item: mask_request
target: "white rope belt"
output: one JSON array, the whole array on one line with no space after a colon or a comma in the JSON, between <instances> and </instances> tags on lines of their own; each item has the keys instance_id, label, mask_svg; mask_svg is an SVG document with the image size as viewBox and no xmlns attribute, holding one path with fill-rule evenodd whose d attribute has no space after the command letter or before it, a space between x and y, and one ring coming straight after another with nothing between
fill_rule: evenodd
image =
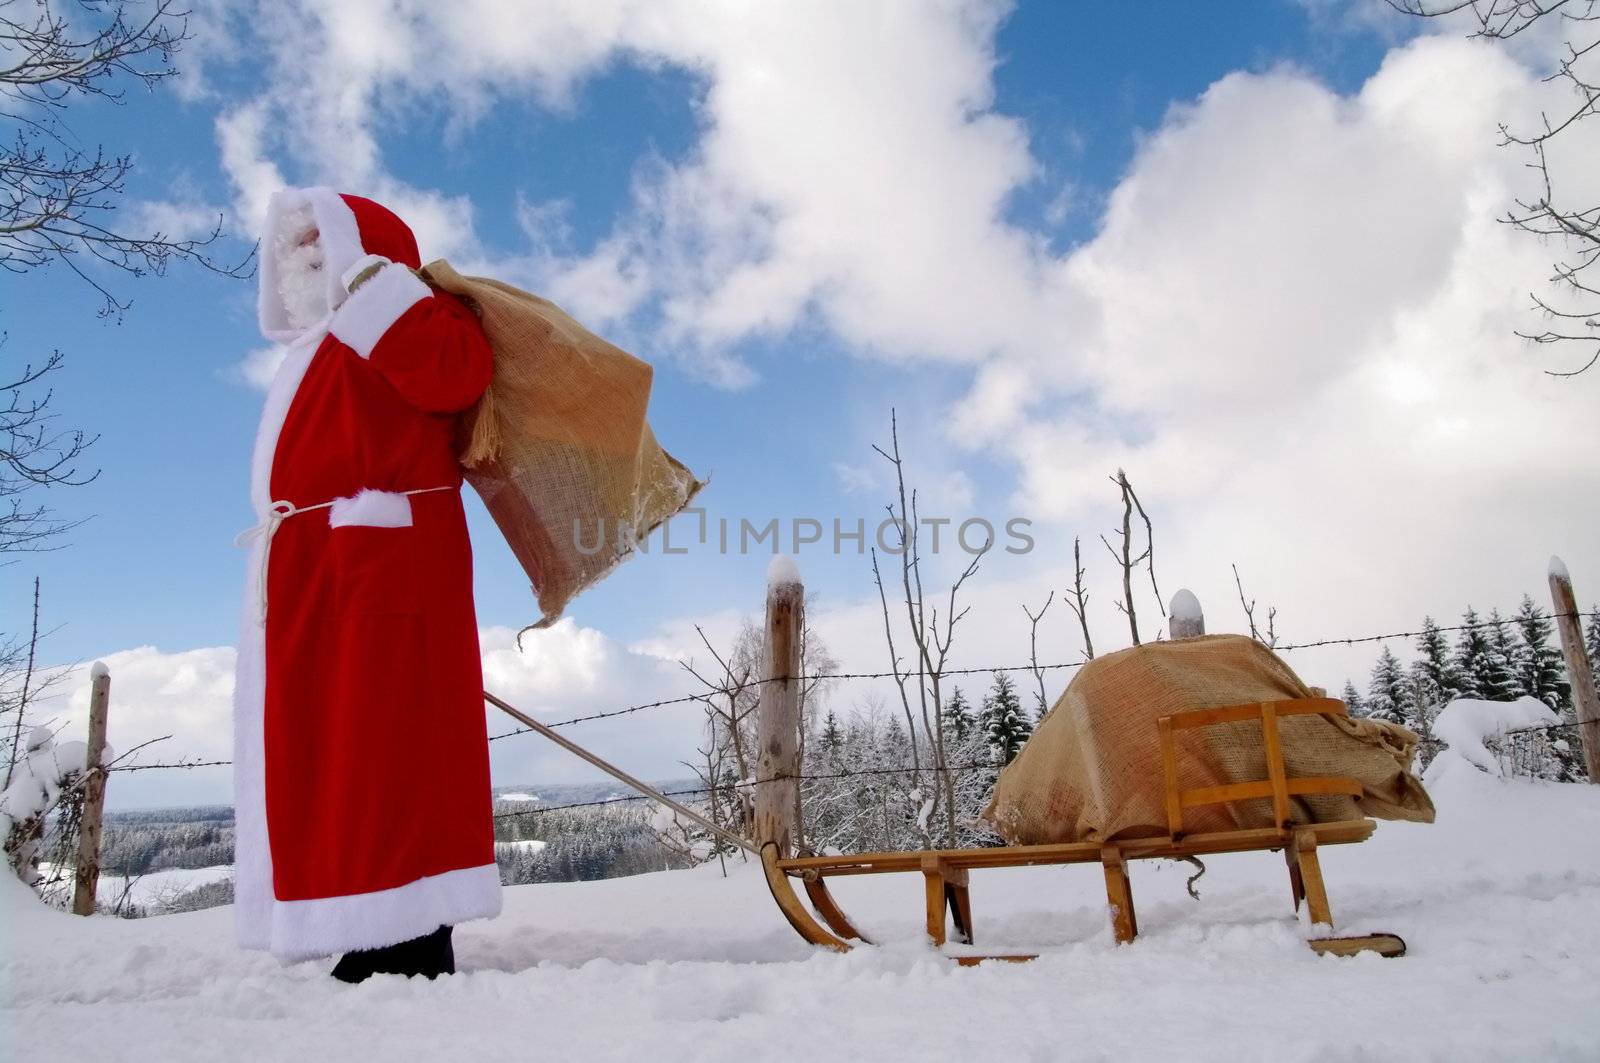
<instances>
[{"instance_id":1,"label":"white rope belt","mask_svg":"<svg viewBox=\"0 0 1600 1063\"><path fill-rule=\"evenodd\" d=\"M267 573L272 541L282 523L289 518L296 515L329 508L346 499L334 499L325 502L299 507L286 500L275 501L270 504L265 518L258 524L238 534L235 539L235 545L243 547L261 538L263 546L258 579L258 594L260 605L260 619L264 624L267 614ZM397 492L405 496L409 496L457 489L454 484Z\"/></svg>"}]
</instances>

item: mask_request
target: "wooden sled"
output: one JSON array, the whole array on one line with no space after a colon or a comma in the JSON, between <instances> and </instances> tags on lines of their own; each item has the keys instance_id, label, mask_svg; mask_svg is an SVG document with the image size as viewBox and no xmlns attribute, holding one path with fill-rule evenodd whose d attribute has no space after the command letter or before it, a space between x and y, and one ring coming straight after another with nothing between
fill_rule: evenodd
<instances>
[{"instance_id":1,"label":"wooden sled","mask_svg":"<svg viewBox=\"0 0 1600 1063\"><path fill-rule=\"evenodd\" d=\"M1287 778L1277 726L1278 717L1298 714L1345 715L1345 705L1334 699L1308 698L1193 711L1158 719L1169 833L1166 837L973 849L866 853L842 856L785 857L773 841L762 847L762 860L771 894L793 928L810 943L841 952L868 942L828 891L827 878L850 875L920 871L924 878L928 936L936 947L947 943L947 922L953 923L956 940L969 945L975 941L968 872L983 868L1099 862L1103 871L1113 934L1118 943L1132 942L1139 932L1127 864L1138 859L1170 859L1226 853L1281 849L1285 856L1295 910L1304 902L1313 923L1332 929L1333 921L1318 856L1320 846L1364 841L1377 825L1369 819L1297 825L1291 823L1289 797L1313 794L1362 794L1361 784L1349 777ZM1268 779L1186 790L1179 789L1174 731L1255 719L1261 722ZM1275 826L1189 835L1183 829L1183 810L1202 805L1271 798ZM1307 942L1317 953L1342 956L1370 950L1384 956L1403 956L1406 944L1396 934L1313 938ZM963 966L990 960L1025 961L1037 954L952 955ZM792 884L801 881L812 908L802 903Z\"/></svg>"}]
</instances>

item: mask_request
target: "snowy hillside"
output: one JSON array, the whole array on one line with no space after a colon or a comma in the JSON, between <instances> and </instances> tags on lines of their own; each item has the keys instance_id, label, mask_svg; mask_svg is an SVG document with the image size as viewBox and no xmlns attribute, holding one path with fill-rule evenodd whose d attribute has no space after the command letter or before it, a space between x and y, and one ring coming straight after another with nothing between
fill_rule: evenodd
<instances>
[{"instance_id":1,"label":"snowy hillside","mask_svg":"<svg viewBox=\"0 0 1600 1063\"><path fill-rule=\"evenodd\" d=\"M1057 1059L1594 1059L1600 1050L1600 843L1600 787L1503 780L1463 770L1437 780L1437 824L1382 823L1371 842L1325 850L1324 869L1341 930L1390 929L1407 938L1411 955L1399 960L1317 958L1300 941L1280 858L1269 853L1210 857L1199 903L1184 896L1185 866L1140 863L1132 870L1143 936L1131 947L1111 944L1098 867L978 871L972 885L982 946L1045 949L1035 963L960 969L917 943L922 884L916 875L842 880L836 893L867 929L901 944L840 957L809 952L786 926L751 866L722 879L714 867L599 882L512 887L500 920L463 926L456 936L461 975L434 984L383 977L352 987L331 981L327 962L288 966L233 948L229 908L134 921L84 920L43 910L12 880L3 887L3 1009L8 1039L36 1059L286 1060L331 1059L694 1059L751 1061L816 1050L852 1058Z\"/></svg>"}]
</instances>

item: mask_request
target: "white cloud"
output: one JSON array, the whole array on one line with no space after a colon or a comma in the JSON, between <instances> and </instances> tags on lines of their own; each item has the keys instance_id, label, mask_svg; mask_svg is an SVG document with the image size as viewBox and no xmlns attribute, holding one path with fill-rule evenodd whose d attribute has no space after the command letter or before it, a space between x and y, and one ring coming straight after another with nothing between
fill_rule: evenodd
<instances>
[{"instance_id":1,"label":"white cloud","mask_svg":"<svg viewBox=\"0 0 1600 1063\"><path fill-rule=\"evenodd\" d=\"M841 488L848 494L860 494L878 490L880 485L877 471L868 466L844 462L834 462L832 467Z\"/></svg>"},{"instance_id":2,"label":"white cloud","mask_svg":"<svg viewBox=\"0 0 1600 1063\"><path fill-rule=\"evenodd\" d=\"M383 168L379 134L419 108L444 104L468 118L499 93L529 93L549 105L564 106L579 80L616 58L682 67L704 77L703 136L687 159L652 160L637 173L635 207L594 250L542 261L544 285L605 315L632 309L649 293L666 338L725 386L744 386L752 377L725 349L750 332L782 332L814 312L852 342L887 353L971 360L994 346L1026 310L1014 288L990 282L1030 271L1030 239L997 221L1007 194L1037 173L1021 124L992 111L992 39L1003 5L977 1L877 8L841 3L828 8L754 7L711 18L699 2L543 4L535 17L523 5L485 2L451 6L354 0L337 6L283 4L264 11L260 31L271 52L272 84L262 95L227 112L217 125L224 166L237 185L244 224L258 226L265 194L283 180L274 156L290 160L298 178L367 189L414 223L428 255L481 253L466 201L398 182Z\"/></svg>"},{"instance_id":3,"label":"white cloud","mask_svg":"<svg viewBox=\"0 0 1600 1063\"><path fill-rule=\"evenodd\" d=\"M231 701L235 652L232 647L209 647L171 653L147 646L111 653L101 658L112 674L111 696L108 711L108 740L120 755L150 740L163 739L124 763L231 760ZM227 767L208 767L185 770L121 772L108 782L107 801L113 808L231 801L231 777ZM51 720L71 737L84 738L89 700L89 666L67 668L63 682L33 708L35 720Z\"/></svg>"},{"instance_id":4,"label":"white cloud","mask_svg":"<svg viewBox=\"0 0 1600 1063\"><path fill-rule=\"evenodd\" d=\"M227 371L228 376L251 387L264 392L268 389L287 353L287 349L276 344L252 350L239 362Z\"/></svg>"},{"instance_id":5,"label":"white cloud","mask_svg":"<svg viewBox=\"0 0 1600 1063\"><path fill-rule=\"evenodd\" d=\"M1107 473L1126 465L1155 517L1169 580L1190 584L1214 613L1234 599L1228 563L1238 559L1259 598L1280 603L1295 635L1347 634L1536 590L1551 549L1596 572L1600 437L1590 377L1561 383L1540 374L1544 356L1514 341L1528 289L1542 284L1551 252L1494 221L1524 178L1520 157L1496 147L1495 122L1529 116L1545 97L1525 59L1550 54L1431 36L1396 47L1366 85L1346 96L1291 68L1227 76L1165 117L1108 197L1095 239L1065 255L1002 217L1009 196L1040 176L1024 124L994 109L995 29L1005 8L993 3L741 7L710 15L700 2L452 5L352 0L333 9L282 4L266 22L274 83L219 121L219 145L247 218L283 173L368 188L417 223L429 253L483 255L465 199L401 184L383 167L382 135L422 107L446 105L464 122L503 94L570 109L583 80L619 60L691 71L700 138L682 158L640 160L631 204L591 248L574 247L550 204L523 210L531 247L507 267L597 321L650 321L713 381L749 387L756 371L729 350L739 342L821 322L859 356L972 366L973 386L946 419L953 438L1017 469L1016 506L1046 522L1033 576L1016 575L1013 603L1051 579L1069 526L1090 540L1106 525ZM1574 131L1559 161L1576 197L1600 195L1600 149ZM949 479L950 497L971 501L971 481Z\"/></svg>"},{"instance_id":6,"label":"white cloud","mask_svg":"<svg viewBox=\"0 0 1600 1063\"><path fill-rule=\"evenodd\" d=\"M129 231L152 234L159 233L165 240L177 242L193 240L204 241L216 231L225 217L225 212L216 206L196 201L192 198L175 198L167 200L147 200L133 205L133 223Z\"/></svg>"},{"instance_id":7,"label":"white cloud","mask_svg":"<svg viewBox=\"0 0 1600 1063\"><path fill-rule=\"evenodd\" d=\"M1104 494L1103 472L1124 464L1157 510L1169 572L1194 583L1206 603L1229 600L1227 562L1237 560L1300 633L1351 633L1477 602L1507 604L1542 586L1540 562L1553 547L1600 569L1592 528L1600 511L1600 430L1587 389L1540 374L1543 355L1513 339L1529 289L1546 274L1550 251L1496 221L1521 177L1521 158L1495 148L1490 122L1529 106L1532 76L1490 47L1435 37L1396 50L1357 95L1344 99L1293 71L1225 78L1150 137L1114 195L1100 235L1061 264L1059 282L1092 296L1067 357L1005 356L986 369L974 391L973 418L989 417L984 438L1020 468L1019 507L1079 527L1087 505ZM1591 139L1578 179L1589 182L1600 153Z\"/></svg>"}]
</instances>

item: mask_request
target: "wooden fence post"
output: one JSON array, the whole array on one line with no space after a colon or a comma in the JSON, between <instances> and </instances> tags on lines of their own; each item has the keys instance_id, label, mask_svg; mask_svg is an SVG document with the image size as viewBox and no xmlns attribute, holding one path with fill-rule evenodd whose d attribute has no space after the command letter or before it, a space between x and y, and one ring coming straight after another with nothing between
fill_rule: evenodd
<instances>
[{"instance_id":1,"label":"wooden fence post","mask_svg":"<svg viewBox=\"0 0 1600 1063\"><path fill-rule=\"evenodd\" d=\"M1600 694L1596 690L1594 675L1587 655L1570 575L1560 557L1552 557L1549 566L1549 581L1556 623L1572 689L1571 694L1576 716L1580 723L1579 730L1586 769L1591 783L1600 784Z\"/></svg>"},{"instance_id":2,"label":"wooden fence post","mask_svg":"<svg viewBox=\"0 0 1600 1063\"><path fill-rule=\"evenodd\" d=\"M1169 607L1169 636L1174 639L1193 637L1206 634L1202 608L1197 597L1185 587L1174 594Z\"/></svg>"},{"instance_id":3,"label":"wooden fence post","mask_svg":"<svg viewBox=\"0 0 1600 1063\"><path fill-rule=\"evenodd\" d=\"M72 911L78 915L92 915L95 910L100 867L102 821L107 772L102 762L105 755L110 681L109 671L103 663L96 662L91 670L91 693L82 814L80 824Z\"/></svg>"},{"instance_id":4,"label":"wooden fence post","mask_svg":"<svg viewBox=\"0 0 1600 1063\"><path fill-rule=\"evenodd\" d=\"M765 626L765 672L759 696L757 783L755 790L756 844L776 843L780 859L788 856L795 831L799 789L800 667L804 588L793 560L782 555L773 559L768 572Z\"/></svg>"}]
</instances>

